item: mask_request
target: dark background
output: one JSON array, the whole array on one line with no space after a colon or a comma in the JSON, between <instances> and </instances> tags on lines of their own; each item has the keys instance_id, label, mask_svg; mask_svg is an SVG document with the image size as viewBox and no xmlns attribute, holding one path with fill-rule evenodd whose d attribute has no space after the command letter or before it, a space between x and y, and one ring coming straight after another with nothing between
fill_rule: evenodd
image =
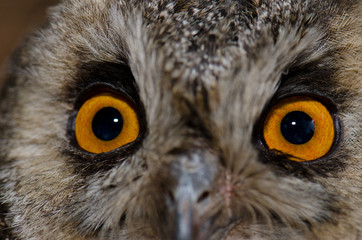
<instances>
[{"instance_id":1,"label":"dark background","mask_svg":"<svg viewBox=\"0 0 362 240\"><path fill-rule=\"evenodd\" d=\"M23 39L25 35L32 31L44 22L46 17L46 10L48 6L55 5L59 0L0 0L0 88L1 86L4 69L6 66L6 61L9 56L19 43Z\"/></svg>"}]
</instances>

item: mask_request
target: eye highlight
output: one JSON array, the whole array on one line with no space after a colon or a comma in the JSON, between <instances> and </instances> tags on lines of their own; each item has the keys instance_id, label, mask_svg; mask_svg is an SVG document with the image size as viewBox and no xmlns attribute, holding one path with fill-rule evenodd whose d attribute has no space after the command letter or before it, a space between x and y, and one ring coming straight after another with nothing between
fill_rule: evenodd
<instances>
[{"instance_id":1,"label":"eye highlight","mask_svg":"<svg viewBox=\"0 0 362 240\"><path fill-rule=\"evenodd\" d=\"M138 138L140 131L139 119L132 103L122 96L106 92L93 96L85 102L83 104L79 110L75 120L75 135L79 146L85 150L92 153L99 153L108 152L121 147L136 140Z\"/></svg>"},{"instance_id":2,"label":"eye highlight","mask_svg":"<svg viewBox=\"0 0 362 240\"><path fill-rule=\"evenodd\" d=\"M334 141L335 131L333 118L327 108L320 102L310 97L303 97L301 96L288 98L281 101L274 106L269 113L264 123L263 134L265 142L269 149L276 151L278 153L289 155L291 160L298 161L309 161L317 159L328 153Z\"/></svg>"}]
</instances>

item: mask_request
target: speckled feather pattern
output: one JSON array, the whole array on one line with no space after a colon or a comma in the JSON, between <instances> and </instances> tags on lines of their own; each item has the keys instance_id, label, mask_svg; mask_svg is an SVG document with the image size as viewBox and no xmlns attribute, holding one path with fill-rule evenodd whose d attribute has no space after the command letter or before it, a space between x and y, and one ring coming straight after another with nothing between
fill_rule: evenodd
<instances>
[{"instance_id":1,"label":"speckled feather pattern","mask_svg":"<svg viewBox=\"0 0 362 240\"><path fill-rule=\"evenodd\" d=\"M158 1L124 0L66 0L49 10L49 23L32 35L15 54L8 70L7 84L1 95L0 110L0 181L2 209L0 228L5 239L173 239L173 233L177 225L169 211L169 203L176 200L169 196L177 186L182 164L207 166L199 171L200 181L207 186L207 196L195 203L195 217L198 221L196 239L358 239L362 237L361 142L362 4L358 1L272 0L250 1L162 0ZM317 95L334 105L340 124L339 142L327 157L308 164L291 163L266 154L257 140L260 121L273 103L284 96L300 94ZM145 124L141 142L129 152L121 149L97 156L88 154L73 144L70 124L78 97L87 88L96 82L127 90L133 99L137 99ZM116 69L127 66L135 80L125 79Z\"/></svg>"}]
</instances>

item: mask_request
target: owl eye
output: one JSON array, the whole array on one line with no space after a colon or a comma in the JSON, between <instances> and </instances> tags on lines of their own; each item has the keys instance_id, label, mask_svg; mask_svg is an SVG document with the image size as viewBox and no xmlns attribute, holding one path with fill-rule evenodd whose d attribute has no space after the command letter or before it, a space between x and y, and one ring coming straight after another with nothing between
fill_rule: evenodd
<instances>
[{"instance_id":1,"label":"owl eye","mask_svg":"<svg viewBox=\"0 0 362 240\"><path fill-rule=\"evenodd\" d=\"M75 121L75 135L79 146L85 150L92 153L101 153L110 151L121 147L136 140L138 138L140 131L139 120L133 105L125 97L110 93L102 93L92 97L83 103L78 112Z\"/></svg>"},{"instance_id":2,"label":"owl eye","mask_svg":"<svg viewBox=\"0 0 362 240\"><path fill-rule=\"evenodd\" d=\"M333 118L328 110L321 102L309 97L291 97L281 101L274 106L269 113L264 123L263 134L264 140L269 149L276 151L278 153L288 155L291 160L298 161L310 161L322 157L329 152L334 141L335 135L335 130Z\"/></svg>"}]
</instances>

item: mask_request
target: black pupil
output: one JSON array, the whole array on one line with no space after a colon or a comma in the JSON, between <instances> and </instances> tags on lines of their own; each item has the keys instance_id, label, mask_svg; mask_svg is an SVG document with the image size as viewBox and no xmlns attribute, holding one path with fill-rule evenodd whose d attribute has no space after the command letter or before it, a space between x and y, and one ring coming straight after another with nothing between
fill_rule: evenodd
<instances>
[{"instance_id":1,"label":"black pupil","mask_svg":"<svg viewBox=\"0 0 362 240\"><path fill-rule=\"evenodd\" d=\"M98 111L95 115L92 122L92 129L96 137L100 139L105 141L109 141L114 139L121 133L123 126L123 119L121 113L116 109L111 107L107 107Z\"/></svg>"},{"instance_id":2,"label":"black pupil","mask_svg":"<svg viewBox=\"0 0 362 240\"><path fill-rule=\"evenodd\" d=\"M282 134L286 140L293 144L302 144L306 143L313 137L315 129L314 121L313 120L309 115L304 112L300 111L294 111L289 113L283 118L283 119L281 123L281 130Z\"/></svg>"}]
</instances>

